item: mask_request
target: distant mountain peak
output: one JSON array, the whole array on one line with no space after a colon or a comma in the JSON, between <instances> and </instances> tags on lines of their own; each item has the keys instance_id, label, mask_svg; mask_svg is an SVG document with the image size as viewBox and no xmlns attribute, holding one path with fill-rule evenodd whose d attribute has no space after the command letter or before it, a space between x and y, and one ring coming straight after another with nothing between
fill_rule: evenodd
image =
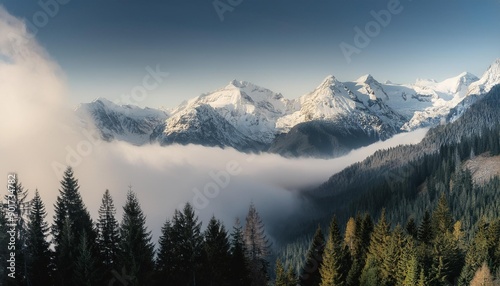
<instances>
[{"instance_id":1,"label":"distant mountain peak","mask_svg":"<svg viewBox=\"0 0 500 286\"><path fill-rule=\"evenodd\" d=\"M415 82L415 85L420 86L424 86L426 85L438 83L438 81L434 79L429 79L417 78Z\"/></svg>"},{"instance_id":2,"label":"distant mountain peak","mask_svg":"<svg viewBox=\"0 0 500 286\"><path fill-rule=\"evenodd\" d=\"M251 86L255 86L255 85L247 81L243 81L235 79L232 79L228 85L228 87L232 86L238 88L243 88L247 87L251 85Z\"/></svg>"},{"instance_id":3,"label":"distant mountain peak","mask_svg":"<svg viewBox=\"0 0 500 286\"><path fill-rule=\"evenodd\" d=\"M376 81L371 74L367 74L365 75L364 75L360 77L356 80L356 82L361 83L368 83Z\"/></svg>"},{"instance_id":4,"label":"distant mountain peak","mask_svg":"<svg viewBox=\"0 0 500 286\"><path fill-rule=\"evenodd\" d=\"M479 80L471 84L469 88L468 94L482 94L490 91L492 87L500 83L500 58L497 58L488 68Z\"/></svg>"},{"instance_id":5,"label":"distant mountain peak","mask_svg":"<svg viewBox=\"0 0 500 286\"><path fill-rule=\"evenodd\" d=\"M465 71L463 72L457 76L459 77L474 78L476 78L478 77L473 74L469 72Z\"/></svg>"},{"instance_id":6,"label":"distant mountain peak","mask_svg":"<svg viewBox=\"0 0 500 286\"><path fill-rule=\"evenodd\" d=\"M335 90L337 88L335 87L343 86L342 83L337 80L335 76L331 75L328 75L315 90L318 91L329 91L329 93Z\"/></svg>"},{"instance_id":7,"label":"distant mountain peak","mask_svg":"<svg viewBox=\"0 0 500 286\"><path fill-rule=\"evenodd\" d=\"M496 76L500 76L500 58L497 58L489 67L485 73L485 74L496 75Z\"/></svg>"}]
</instances>

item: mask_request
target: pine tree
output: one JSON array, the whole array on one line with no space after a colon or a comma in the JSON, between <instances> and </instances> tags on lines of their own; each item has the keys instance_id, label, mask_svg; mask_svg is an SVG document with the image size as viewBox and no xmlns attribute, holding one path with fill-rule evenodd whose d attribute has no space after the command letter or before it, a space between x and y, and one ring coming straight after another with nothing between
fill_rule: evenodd
<instances>
[{"instance_id":1,"label":"pine tree","mask_svg":"<svg viewBox=\"0 0 500 286\"><path fill-rule=\"evenodd\" d=\"M264 285L268 279L268 262L266 259L270 252L270 244L265 233L264 225L253 203L250 205L246 220L244 235L244 239L247 252L247 257L250 264L249 266L252 280L252 285Z\"/></svg>"},{"instance_id":2,"label":"pine tree","mask_svg":"<svg viewBox=\"0 0 500 286\"><path fill-rule=\"evenodd\" d=\"M462 247L464 235L464 231L462 229L462 222L457 220L453 226L453 236L455 240L459 242L459 245Z\"/></svg>"},{"instance_id":3,"label":"pine tree","mask_svg":"<svg viewBox=\"0 0 500 286\"><path fill-rule=\"evenodd\" d=\"M345 243L348 247L352 256L354 256L356 251L355 247L356 239L356 223L355 219L351 217L348 221L346 226L345 237Z\"/></svg>"},{"instance_id":4,"label":"pine tree","mask_svg":"<svg viewBox=\"0 0 500 286\"><path fill-rule=\"evenodd\" d=\"M31 210L29 215L29 219L26 243L27 251L28 255L27 260L28 269L27 278L28 284L38 283L40 285L49 285L51 282L51 253L47 239L49 232L49 225L45 220L47 215L44 204L37 189L35 195L31 202Z\"/></svg>"},{"instance_id":5,"label":"pine tree","mask_svg":"<svg viewBox=\"0 0 500 286\"><path fill-rule=\"evenodd\" d=\"M135 194L129 189L126 202L123 208L124 213L120 227L119 258L119 264L131 278L131 285L147 285L151 279L152 273L154 266L154 247L151 241L151 233L147 230L146 223L146 218L141 208L138 200Z\"/></svg>"},{"instance_id":6,"label":"pine tree","mask_svg":"<svg viewBox=\"0 0 500 286\"><path fill-rule=\"evenodd\" d=\"M239 219L236 219L231 236L231 256L230 273L230 277L231 285L237 285L246 286L250 285L250 274L248 269L249 265L248 261L245 255L246 251L243 236L242 228Z\"/></svg>"},{"instance_id":7,"label":"pine tree","mask_svg":"<svg viewBox=\"0 0 500 286\"><path fill-rule=\"evenodd\" d=\"M96 285L98 276L97 271L97 262L94 257L87 236L85 232L83 232L81 237L76 259L75 266L75 275L73 285L89 286Z\"/></svg>"},{"instance_id":8,"label":"pine tree","mask_svg":"<svg viewBox=\"0 0 500 286\"><path fill-rule=\"evenodd\" d=\"M74 265L75 260L78 255L75 249L74 241L74 236L72 230L72 225L73 223L70 219L67 215L60 229L59 237L58 250L55 254L55 260L57 267L56 285L69 285L73 284L75 264Z\"/></svg>"},{"instance_id":9,"label":"pine tree","mask_svg":"<svg viewBox=\"0 0 500 286\"><path fill-rule=\"evenodd\" d=\"M367 258L365 265L361 274L360 280L360 284L358 284L364 286L381 285L385 285L383 284L382 283L382 279L379 266L377 261L376 258L371 255L370 254Z\"/></svg>"},{"instance_id":10,"label":"pine tree","mask_svg":"<svg viewBox=\"0 0 500 286\"><path fill-rule=\"evenodd\" d=\"M432 229L432 224L430 215L428 211L426 211L424 215L423 219L418 229L418 240L426 244L429 244L433 238Z\"/></svg>"},{"instance_id":11,"label":"pine tree","mask_svg":"<svg viewBox=\"0 0 500 286\"><path fill-rule=\"evenodd\" d=\"M84 204L80 195L78 182L74 177L73 171L69 166L65 172L61 184L61 188L55 206L54 223L52 227L53 242L55 247L56 266L58 277L56 281L58 285L66 285L68 277L74 277L76 273L59 271L66 268L66 271L73 271L75 260L59 260L68 257L77 258L76 251L80 246L82 235L84 232L88 239L88 246L94 258L98 255L97 245L95 243L97 237L92 220ZM72 253L61 253L62 249L61 245L64 239L68 239L70 236L72 241L64 241L68 244L65 250ZM67 225L71 228L67 230L71 235L63 237L63 226L68 219Z\"/></svg>"},{"instance_id":12,"label":"pine tree","mask_svg":"<svg viewBox=\"0 0 500 286\"><path fill-rule=\"evenodd\" d=\"M276 263L276 267L275 271L276 277L274 285L277 286L288 286L287 275L280 259L277 259Z\"/></svg>"},{"instance_id":13,"label":"pine tree","mask_svg":"<svg viewBox=\"0 0 500 286\"><path fill-rule=\"evenodd\" d=\"M402 285L406 272L406 263L404 250L408 247L408 238L403 231L400 225L397 225L392 232L387 242L385 253L380 268L381 277L384 282L384 285Z\"/></svg>"},{"instance_id":14,"label":"pine tree","mask_svg":"<svg viewBox=\"0 0 500 286\"><path fill-rule=\"evenodd\" d=\"M414 238L417 239L418 235L418 229L414 219L412 218L410 218L407 223L406 226L406 231L408 234L409 235Z\"/></svg>"},{"instance_id":15,"label":"pine tree","mask_svg":"<svg viewBox=\"0 0 500 286\"><path fill-rule=\"evenodd\" d=\"M202 248L203 238L200 231L201 225L191 205L188 202L185 206L182 212L176 210L172 222L171 236L175 247L172 259L173 259L173 266L176 270L173 274L173 281L172 285L197 285L202 272L200 263L202 255Z\"/></svg>"},{"instance_id":16,"label":"pine tree","mask_svg":"<svg viewBox=\"0 0 500 286\"><path fill-rule=\"evenodd\" d=\"M370 239L370 244L368 251L367 260L360 279L362 285L376 285L388 282L383 280L389 278L383 276L381 270L386 258L388 243L390 236L390 226L385 217L385 209L383 209L379 220L375 226Z\"/></svg>"},{"instance_id":17,"label":"pine tree","mask_svg":"<svg viewBox=\"0 0 500 286\"><path fill-rule=\"evenodd\" d=\"M230 265L230 245L227 232L221 222L219 221L213 216L210 221L204 234L203 250L204 254L204 278L203 280L205 285L218 285L222 286L227 285L231 285L229 280L227 271Z\"/></svg>"},{"instance_id":18,"label":"pine tree","mask_svg":"<svg viewBox=\"0 0 500 286\"><path fill-rule=\"evenodd\" d=\"M293 268L294 267L290 267L287 272L287 286L296 286L298 285L298 281L297 276Z\"/></svg>"},{"instance_id":19,"label":"pine tree","mask_svg":"<svg viewBox=\"0 0 500 286\"><path fill-rule=\"evenodd\" d=\"M320 269L321 279L321 286L341 286L346 285L347 274L350 266L350 260L348 248L344 244L341 237L340 230L337 223L336 217L333 218L330 224L329 235L324 251L322 262Z\"/></svg>"},{"instance_id":20,"label":"pine tree","mask_svg":"<svg viewBox=\"0 0 500 286\"><path fill-rule=\"evenodd\" d=\"M159 239L159 248L156 262L157 278L159 285L167 283L170 284L174 278L173 278L172 274L177 271L174 257L175 253L175 248L176 246L174 240L172 226L171 222L167 219L164 224L161 230L161 235Z\"/></svg>"},{"instance_id":21,"label":"pine tree","mask_svg":"<svg viewBox=\"0 0 500 286\"><path fill-rule=\"evenodd\" d=\"M443 234L449 232L453 231L453 221L444 193L440 198L436 207L432 215L432 225L433 233L437 235Z\"/></svg>"},{"instance_id":22,"label":"pine tree","mask_svg":"<svg viewBox=\"0 0 500 286\"><path fill-rule=\"evenodd\" d=\"M318 226L313 238L307 254L304 266L301 274L299 278L301 286L317 286L321 283L321 279L320 268L322 262L325 245L325 241L324 236L321 230L320 226Z\"/></svg>"},{"instance_id":23,"label":"pine tree","mask_svg":"<svg viewBox=\"0 0 500 286\"><path fill-rule=\"evenodd\" d=\"M417 284L417 286L428 286L427 277L426 277L423 269L421 269L420 272Z\"/></svg>"},{"instance_id":24,"label":"pine tree","mask_svg":"<svg viewBox=\"0 0 500 286\"><path fill-rule=\"evenodd\" d=\"M406 266L405 277L402 285L405 286L413 286L417 285L419 279L418 262L416 255L412 255L410 259L406 262Z\"/></svg>"},{"instance_id":25,"label":"pine tree","mask_svg":"<svg viewBox=\"0 0 500 286\"><path fill-rule=\"evenodd\" d=\"M475 273L481 266L484 261L490 260L490 254L489 231L490 233L489 224L482 218L478 223L478 228L468 248L465 258L465 263L461 271L459 279L459 285L464 286L468 286L473 278Z\"/></svg>"},{"instance_id":26,"label":"pine tree","mask_svg":"<svg viewBox=\"0 0 500 286\"><path fill-rule=\"evenodd\" d=\"M109 190L106 190L102 198L101 205L98 212L99 216L97 224L97 241L100 255L105 273L111 273L111 270L114 268L117 261L119 238L119 226L115 216L116 210L111 196Z\"/></svg>"},{"instance_id":27,"label":"pine tree","mask_svg":"<svg viewBox=\"0 0 500 286\"><path fill-rule=\"evenodd\" d=\"M366 262L367 250L370 244L370 240L373 229L373 223L371 217L367 214L363 215L365 216L357 215L355 221L356 223L354 245L352 257L352 265L349 271L347 278L347 285L352 286L356 286L360 284L360 278L361 274Z\"/></svg>"}]
</instances>

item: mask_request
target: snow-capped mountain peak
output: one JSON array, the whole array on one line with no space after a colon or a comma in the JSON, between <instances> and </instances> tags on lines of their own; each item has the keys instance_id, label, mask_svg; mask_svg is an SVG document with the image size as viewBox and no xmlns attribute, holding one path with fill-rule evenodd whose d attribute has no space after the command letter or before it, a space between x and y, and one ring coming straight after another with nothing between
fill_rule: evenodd
<instances>
[{"instance_id":1,"label":"snow-capped mountain peak","mask_svg":"<svg viewBox=\"0 0 500 286\"><path fill-rule=\"evenodd\" d=\"M257 142L269 143L274 139L276 131L276 121L278 118L294 111L295 105L293 101L286 99L280 94L246 81L232 80L229 84L222 88L212 92L204 94L184 103L172 112L173 116L177 113L196 108L203 104L209 105L221 116L225 119L237 129L245 136Z\"/></svg>"},{"instance_id":2,"label":"snow-capped mountain peak","mask_svg":"<svg viewBox=\"0 0 500 286\"><path fill-rule=\"evenodd\" d=\"M358 128L369 134L377 134L382 138L386 138L396 132L403 123L401 121L402 117L398 115L381 100L377 99L376 93L381 95L385 93L378 82L370 76L366 76L360 83L353 82L345 83L340 82L333 76L327 76L316 89L300 98L300 110L279 119L277 126L284 131L288 131L292 127L300 123L315 120L325 121L334 123L339 128L343 130L350 130ZM361 93L358 89L362 89ZM377 92L373 91L374 88Z\"/></svg>"},{"instance_id":3,"label":"snow-capped mountain peak","mask_svg":"<svg viewBox=\"0 0 500 286\"><path fill-rule=\"evenodd\" d=\"M475 81L480 80L476 76L468 72L463 72L457 76L447 79L437 83L433 87L436 91L453 95L456 97L462 97L466 95L468 87Z\"/></svg>"},{"instance_id":4,"label":"snow-capped mountain peak","mask_svg":"<svg viewBox=\"0 0 500 286\"><path fill-rule=\"evenodd\" d=\"M337 80L335 76L329 74L314 91L309 94L313 94L325 96L332 96L339 95L337 96L345 95L345 90L346 90L345 86L341 82Z\"/></svg>"},{"instance_id":5,"label":"snow-capped mountain peak","mask_svg":"<svg viewBox=\"0 0 500 286\"><path fill-rule=\"evenodd\" d=\"M354 82L357 85L351 87L352 90L356 90L362 94L367 95L370 100L375 101L378 99L388 100L389 98L383 87L381 83L376 80L371 74L367 74L360 77Z\"/></svg>"},{"instance_id":6,"label":"snow-capped mountain peak","mask_svg":"<svg viewBox=\"0 0 500 286\"><path fill-rule=\"evenodd\" d=\"M490 91L492 87L500 83L500 58L497 58L489 67L486 71L478 81L470 85L468 92L469 95L474 94L481 94Z\"/></svg>"},{"instance_id":7,"label":"snow-capped mountain peak","mask_svg":"<svg viewBox=\"0 0 500 286\"><path fill-rule=\"evenodd\" d=\"M347 88L344 84L336 79L333 75L328 75L323 81L315 90L301 97L299 100L302 106L302 111L305 108L311 111L323 113L325 112L344 113L349 112L356 108L356 102L359 101L352 91Z\"/></svg>"},{"instance_id":8,"label":"snow-capped mountain peak","mask_svg":"<svg viewBox=\"0 0 500 286\"><path fill-rule=\"evenodd\" d=\"M376 81L371 74L368 74L364 75L360 77L355 81L359 83L364 83L368 84L375 81L376 83Z\"/></svg>"},{"instance_id":9,"label":"snow-capped mountain peak","mask_svg":"<svg viewBox=\"0 0 500 286\"><path fill-rule=\"evenodd\" d=\"M93 123L101 132L102 138L109 141L115 139L124 140L136 145L141 145L149 142L150 135L155 127L165 121L168 116L166 112L157 109L149 108L142 108L132 105L119 105L104 98L98 98L90 103L80 104L75 111L85 123Z\"/></svg>"}]
</instances>

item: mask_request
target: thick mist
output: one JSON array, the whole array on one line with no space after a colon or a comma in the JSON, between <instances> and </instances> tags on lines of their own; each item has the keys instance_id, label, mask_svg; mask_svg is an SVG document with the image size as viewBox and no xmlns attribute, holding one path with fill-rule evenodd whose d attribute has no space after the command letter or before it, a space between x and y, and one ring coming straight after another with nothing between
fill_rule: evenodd
<instances>
[{"instance_id":1,"label":"thick mist","mask_svg":"<svg viewBox=\"0 0 500 286\"><path fill-rule=\"evenodd\" d=\"M119 142L101 142L95 132L83 130L81 121L77 119L68 103L71 95L67 92L64 76L57 65L26 31L24 24L0 7L0 92L1 96L0 113L2 117L0 121L0 175L6 183L8 172L17 172L24 187L29 189L31 197L38 188L49 214L48 221L52 221L53 207L65 166L71 165L79 181L81 194L92 216L96 218L102 195L106 188L110 190L118 210L117 220L121 220L121 210L129 187L136 192L147 218L148 226L157 240L162 223L187 201L192 203L201 219L205 222L213 215L223 220L229 229L237 216L243 220L250 203L254 203L268 226L278 223L297 210L301 202L298 195L301 190L321 183L350 164L360 161L380 149L406 144L418 143L426 134L426 129L399 135L391 139L356 150L344 157L326 160L320 159L289 159L270 154L249 155L230 149L211 148L193 145L183 146L176 145L165 147L151 145L138 147Z\"/></svg>"}]
</instances>

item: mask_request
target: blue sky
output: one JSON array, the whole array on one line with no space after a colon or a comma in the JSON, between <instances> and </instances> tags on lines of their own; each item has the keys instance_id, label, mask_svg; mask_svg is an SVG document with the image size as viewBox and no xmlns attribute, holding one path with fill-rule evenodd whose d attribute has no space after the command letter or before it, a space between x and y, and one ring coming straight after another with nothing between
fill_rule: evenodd
<instances>
[{"instance_id":1,"label":"blue sky","mask_svg":"<svg viewBox=\"0 0 500 286\"><path fill-rule=\"evenodd\" d=\"M232 79L246 80L281 93L290 98L297 97L313 89L327 75L332 74L341 80L353 80L368 72L380 81L389 80L402 83L412 82L417 78L432 78L440 80L468 71L480 76L494 59L500 57L500 0L475 1L465 0L444 1L426 0L401 0L398 6L403 11L392 15L389 23L369 39L370 43L347 61L338 45L344 42L354 46L355 26L364 31L366 23L375 20L370 11L388 10L388 4L398 0L317 0L313 1L267 0L243 0L220 18L211 0L168 0L164 1L98 0L66 0L42 28L34 17L44 10L39 3L57 3L53 1L1 0L1 4L12 14L38 26L35 37L62 68L68 80L73 103L86 102L100 96L115 100L141 83L147 73L146 68L159 66L162 71L168 72L169 76L142 101L136 105L156 107L161 106L172 107L184 100L226 85ZM236 0L216 0L226 4L239 2Z\"/></svg>"}]
</instances>

